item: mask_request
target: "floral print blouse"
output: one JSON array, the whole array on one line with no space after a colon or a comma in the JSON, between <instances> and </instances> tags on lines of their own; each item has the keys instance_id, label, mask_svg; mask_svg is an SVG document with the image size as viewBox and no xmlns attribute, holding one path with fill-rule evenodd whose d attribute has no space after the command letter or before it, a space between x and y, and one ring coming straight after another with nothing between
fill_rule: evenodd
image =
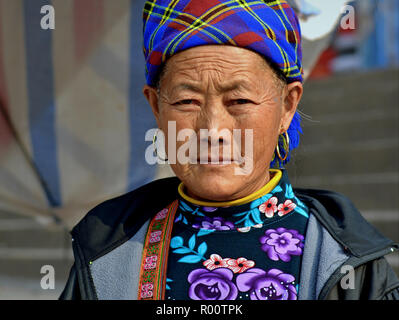
<instances>
[{"instance_id":1,"label":"floral print blouse","mask_svg":"<svg viewBox=\"0 0 399 320\"><path fill-rule=\"evenodd\" d=\"M300 267L308 216L308 208L295 196L286 172L283 168L281 179L272 191L246 204L226 207L207 207L196 205L180 198L173 228L168 260L165 299L178 300L296 300L298 295Z\"/></svg>"}]
</instances>

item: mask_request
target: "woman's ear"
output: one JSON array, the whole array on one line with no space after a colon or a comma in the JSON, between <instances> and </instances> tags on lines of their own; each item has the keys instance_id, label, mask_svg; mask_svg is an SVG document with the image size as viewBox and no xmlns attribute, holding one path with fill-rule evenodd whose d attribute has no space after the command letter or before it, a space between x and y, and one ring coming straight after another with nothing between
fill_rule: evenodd
<instances>
[{"instance_id":1,"label":"woman's ear","mask_svg":"<svg viewBox=\"0 0 399 320\"><path fill-rule=\"evenodd\" d=\"M156 88L146 85L143 88L143 93L147 100L151 108L156 120L159 128L160 126L160 120L159 115L160 117L159 102L158 93Z\"/></svg>"},{"instance_id":2,"label":"woman's ear","mask_svg":"<svg viewBox=\"0 0 399 320\"><path fill-rule=\"evenodd\" d=\"M281 127L284 129L281 133L287 131L294 116L302 96L303 92L303 87L301 82L297 81L288 84L284 90L284 94L285 96L283 104L283 110Z\"/></svg>"}]
</instances>

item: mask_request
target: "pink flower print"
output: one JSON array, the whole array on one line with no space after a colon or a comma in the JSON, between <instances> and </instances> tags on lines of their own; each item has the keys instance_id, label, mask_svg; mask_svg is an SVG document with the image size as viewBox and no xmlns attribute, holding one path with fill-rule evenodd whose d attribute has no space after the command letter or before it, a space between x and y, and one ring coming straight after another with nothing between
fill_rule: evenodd
<instances>
[{"instance_id":1,"label":"pink flower print","mask_svg":"<svg viewBox=\"0 0 399 320\"><path fill-rule=\"evenodd\" d=\"M287 200L283 203L285 204L279 204L277 210L278 208L278 214L279 216L283 216L290 212L296 208L296 204L294 203L290 200Z\"/></svg>"},{"instance_id":2,"label":"pink flower print","mask_svg":"<svg viewBox=\"0 0 399 320\"><path fill-rule=\"evenodd\" d=\"M150 238L149 242L152 243L159 242L161 240L161 236L162 232L160 231L155 231L150 234Z\"/></svg>"},{"instance_id":3,"label":"pink flower print","mask_svg":"<svg viewBox=\"0 0 399 320\"><path fill-rule=\"evenodd\" d=\"M271 218L273 217L275 212L279 209L277 209L277 204L278 200L277 197L271 197L269 200L259 206L259 211L263 213L264 213L267 218Z\"/></svg>"},{"instance_id":4,"label":"pink flower print","mask_svg":"<svg viewBox=\"0 0 399 320\"><path fill-rule=\"evenodd\" d=\"M157 213L156 217L155 215L155 220L161 220L165 218L168 212L168 209L164 208L166 209L164 209Z\"/></svg>"},{"instance_id":5,"label":"pink flower print","mask_svg":"<svg viewBox=\"0 0 399 320\"><path fill-rule=\"evenodd\" d=\"M209 270L214 270L214 269L223 267L226 268L228 267L226 259L222 259L222 257L217 254L212 254L209 259L203 262L203 265Z\"/></svg>"},{"instance_id":6,"label":"pink flower print","mask_svg":"<svg viewBox=\"0 0 399 320\"><path fill-rule=\"evenodd\" d=\"M145 270L149 270L154 269L156 268L157 256L155 255L147 257L146 256L144 267Z\"/></svg>"},{"instance_id":7,"label":"pink flower print","mask_svg":"<svg viewBox=\"0 0 399 320\"><path fill-rule=\"evenodd\" d=\"M246 271L246 270L251 268L255 266L255 262L251 260L247 260L246 258L240 257L242 258L234 259L226 259L227 264L228 268L234 272L235 273L241 273Z\"/></svg>"},{"instance_id":8,"label":"pink flower print","mask_svg":"<svg viewBox=\"0 0 399 320\"><path fill-rule=\"evenodd\" d=\"M141 289L141 294L140 294L142 299L149 298L151 298L153 295L153 288L154 288L152 283L144 283L146 284L142 284Z\"/></svg>"}]
</instances>

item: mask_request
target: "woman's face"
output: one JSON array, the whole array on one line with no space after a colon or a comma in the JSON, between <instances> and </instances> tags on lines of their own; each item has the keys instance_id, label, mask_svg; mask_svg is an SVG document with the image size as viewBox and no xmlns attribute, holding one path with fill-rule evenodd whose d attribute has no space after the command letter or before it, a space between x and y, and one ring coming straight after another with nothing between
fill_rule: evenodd
<instances>
[{"instance_id":1,"label":"woman's face","mask_svg":"<svg viewBox=\"0 0 399 320\"><path fill-rule=\"evenodd\" d=\"M205 45L185 50L171 57L167 62L161 79L159 92L154 88L145 85L143 91L151 106L159 127L165 134L166 148L169 159L176 159L176 163L171 166L176 175L186 186L188 194L195 198L217 201L234 200L248 195L265 185L269 179L269 167L277 142L279 134L287 130L294 114L302 93L301 83L297 82L286 85L281 83L272 70L258 54L242 48L224 45ZM197 143L195 155L191 154L189 163L180 163L178 151L184 145L191 145ZM177 141L168 129L168 123L176 124L176 136L181 132L192 132L191 140ZM215 163L210 157L218 150L220 158L231 161ZM176 148L169 148L170 136L176 144ZM245 129L251 129L252 134L245 136ZM189 149L184 147L183 154L189 156ZM201 129L210 136L200 134ZM219 135L223 129L224 134ZM233 161L239 159L244 161Z\"/></svg>"}]
</instances>

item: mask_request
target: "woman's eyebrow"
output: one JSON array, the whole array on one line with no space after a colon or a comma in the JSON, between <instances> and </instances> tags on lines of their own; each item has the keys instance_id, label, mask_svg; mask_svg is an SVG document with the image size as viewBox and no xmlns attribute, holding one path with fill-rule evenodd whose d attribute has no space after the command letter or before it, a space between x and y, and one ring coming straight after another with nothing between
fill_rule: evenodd
<instances>
[{"instance_id":1,"label":"woman's eyebrow","mask_svg":"<svg viewBox=\"0 0 399 320\"><path fill-rule=\"evenodd\" d=\"M222 92L223 93L237 90L242 89L249 90L250 86L248 85L247 81L239 80L232 82L225 85L220 85L218 89L218 91Z\"/></svg>"},{"instance_id":2,"label":"woman's eyebrow","mask_svg":"<svg viewBox=\"0 0 399 320\"><path fill-rule=\"evenodd\" d=\"M172 89L177 90L186 90L195 92L199 93L203 91L202 89L193 84L187 83L179 83Z\"/></svg>"},{"instance_id":3,"label":"woman's eyebrow","mask_svg":"<svg viewBox=\"0 0 399 320\"><path fill-rule=\"evenodd\" d=\"M222 93L228 92L240 89L244 89L249 90L250 87L247 81L239 80L223 85L218 85L217 90ZM203 89L193 84L184 82L185 83L180 83L176 85L173 89L176 90L186 90L195 92L199 93L203 92Z\"/></svg>"}]
</instances>

